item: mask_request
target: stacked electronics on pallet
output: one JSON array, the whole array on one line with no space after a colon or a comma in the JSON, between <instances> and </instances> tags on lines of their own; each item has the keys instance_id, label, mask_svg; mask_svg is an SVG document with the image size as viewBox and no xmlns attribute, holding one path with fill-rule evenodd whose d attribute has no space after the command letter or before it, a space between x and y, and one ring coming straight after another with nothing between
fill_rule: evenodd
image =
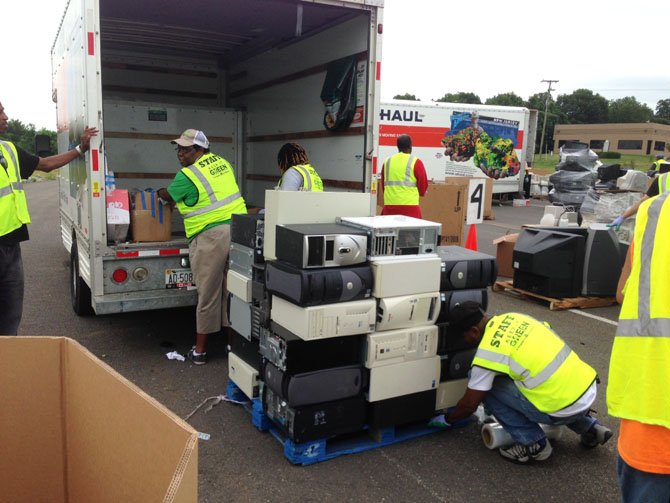
<instances>
[{"instance_id":1,"label":"stacked electronics on pallet","mask_svg":"<svg viewBox=\"0 0 670 503\"><path fill-rule=\"evenodd\" d=\"M357 432L369 427L380 428L429 419L440 408L454 405L465 389L465 377L474 351L448 329L448 312L458 301L476 300L486 307L486 286L495 279L495 260L457 247L439 247L440 224L407 217L340 217L318 223L278 223L264 226L262 217L235 215L232 224L232 240L228 283L231 294L230 321L235 332L230 341L229 377L248 397L261 399L264 412L285 436L298 443ZM261 246L269 234L274 241L263 261Z\"/></svg>"}]
</instances>

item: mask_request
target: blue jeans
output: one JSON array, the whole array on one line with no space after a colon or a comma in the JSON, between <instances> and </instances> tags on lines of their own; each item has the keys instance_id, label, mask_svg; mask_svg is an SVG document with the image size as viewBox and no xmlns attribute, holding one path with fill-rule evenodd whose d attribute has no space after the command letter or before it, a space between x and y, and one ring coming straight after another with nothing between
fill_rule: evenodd
<instances>
[{"instance_id":1,"label":"blue jeans","mask_svg":"<svg viewBox=\"0 0 670 503\"><path fill-rule=\"evenodd\" d=\"M514 441L523 445L530 445L546 437L538 423L550 425L565 425L576 433L581 434L585 433L596 423L595 419L587 415L587 411L568 417L553 417L540 411L522 395L511 378L504 376L496 376L493 386L486 395L483 402L488 413L492 414L505 430L510 434Z\"/></svg>"},{"instance_id":2,"label":"blue jeans","mask_svg":"<svg viewBox=\"0 0 670 503\"><path fill-rule=\"evenodd\" d=\"M17 243L12 245L0 245L0 335L17 335L18 329L22 316L24 292L24 273L22 261L20 244Z\"/></svg>"},{"instance_id":3,"label":"blue jeans","mask_svg":"<svg viewBox=\"0 0 670 503\"><path fill-rule=\"evenodd\" d=\"M618 455L617 464L617 470L623 503L668 503L670 500L670 475L648 473L636 469L630 466Z\"/></svg>"}]
</instances>

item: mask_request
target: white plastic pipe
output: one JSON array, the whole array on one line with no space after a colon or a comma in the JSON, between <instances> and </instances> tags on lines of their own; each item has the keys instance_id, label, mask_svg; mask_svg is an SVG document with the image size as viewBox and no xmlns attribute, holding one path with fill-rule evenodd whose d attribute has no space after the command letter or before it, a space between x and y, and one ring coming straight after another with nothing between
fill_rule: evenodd
<instances>
[{"instance_id":1,"label":"white plastic pipe","mask_svg":"<svg viewBox=\"0 0 670 503\"><path fill-rule=\"evenodd\" d=\"M490 422L483 424L481 430L481 434L484 445L489 449L494 449L511 446L514 442L510 434L497 422ZM559 426L540 424L548 439L557 440L561 438L564 428Z\"/></svg>"}]
</instances>

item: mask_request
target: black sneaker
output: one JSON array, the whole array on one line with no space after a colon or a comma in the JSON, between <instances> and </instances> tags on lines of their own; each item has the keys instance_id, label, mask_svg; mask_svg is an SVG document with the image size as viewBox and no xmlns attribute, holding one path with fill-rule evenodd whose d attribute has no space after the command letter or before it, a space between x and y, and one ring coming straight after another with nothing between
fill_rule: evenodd
<instances>
[{"instance_id":1,"label":"black sneaker","mask_svg":"<svg viewBox=\"0 0 670 503\"><path fill-rule=\"evenodd\" d=\"M195 365L203 365L207 363L206 351L205 353L195 354L195 346L194 346L188 351L187 356L187 358Z\"/></svg>"},{"instance_id":2,"label":"black sneaker","mask_svg":"<svg viewBox=\"0 0 670 503\"><path fill-rule=\"evenodd\" d=\"M587 432L581 435L580 443L585 447L590 448L605 444L613 435L612 431L608 428L596 422Z\"/></svg>"},{"instance_id":3,"label":"black sneaker","mask_svg":"<svg viewBox=\"0 0 670 503\"><path fill-rule=\"evenodd\" d=\"M517 443L507 448L500 448L499 452L501 456L516 463L523 464L529 463L531 461L543 461L549 458L553 450L548 440L547 439L543 439L528 446Z\"/></svg>"}]
</instances>

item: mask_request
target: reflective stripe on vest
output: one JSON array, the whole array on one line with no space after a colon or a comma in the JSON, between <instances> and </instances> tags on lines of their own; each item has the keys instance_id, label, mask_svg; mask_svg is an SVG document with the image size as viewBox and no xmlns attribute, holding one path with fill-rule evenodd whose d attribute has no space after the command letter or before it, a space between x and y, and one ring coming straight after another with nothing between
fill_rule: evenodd
<instances>
[{"instance_id":1,"label":"reflective stripe on vest","mask_svg":"<svg viewBox=\"0 0 670 503\"><path fill-rule=\"evenodd\" d=\"M670 297L670 238L667 229L670 224L670 192L666 191L642 203L637 213L632 264L630 274L626 284L624 299L611 355L607 398L608 412L614 416L670 428L670 395L667 391L667 385L670 381L670 307L667 302Z\"/></svg>"},{"instance_id":2,"label":"reflective stripe on vest","mask_svg":"<svg viewBox=\"0 0 670 503\"><path fill-rule=\"evenodd\" d=\"M189 170L193 175L197 177L200 182L205 189L205 192L210 201L209 205L201 207L199 209L188 212L188 214L184 215L184 219L195 217L222 207L242 197L239 191L223 199L218 200L213 188L211 184L207 178L198 168L193 165L190 165L183 169Z\"/></svg>"},{"instance_id":3,"label":"reflective stripe on vest","mask_svg":"<svg viewBox=\"0 0 670 503\"><path fill-rule=\"evenodd\" d=\"M21 172L15 147L12 143L0 140L0 153L4 159L7 165L6 169L0 166L0 235L5 235L21 227L22 225L30 223L30 217L27 202L21 181Z\"/></svg>"},{"instance_id":4,"label":"reflective stripe on vest","mask_svg":"<svg viewBox=\"0 0 670 503\"><path fill-rule=\"evenodd\" d=\"M658 176L658 184L659 194L661 194L668 191L668 176L670 173L665 173Z\"/></svg>"},{"instance_id":5,"label":"reflective stripe on vest","mask_svg":"<svg viewBox=\"0 0 670 503\"><path fill-rule=\"evenodd\" d=\"M419 204L419 194L417 186L417 181L413 169L417 161L417 158L406 153L400 152L385 160L384 165L384 205L415 206Z\"/></svg>"},{"instance_id":6,"label":"reflective stripe on vest","mask_svg":"<svg viewBox=\"0 0 670 503\"><path fill-rule=\"evenodd\" d=\"M292 167L302 175L303 181L303 185L302 190L309 191L323 192L323 183L321 179L314 168L310 165L297 165Z\"/></svg>"}]
</instances>

